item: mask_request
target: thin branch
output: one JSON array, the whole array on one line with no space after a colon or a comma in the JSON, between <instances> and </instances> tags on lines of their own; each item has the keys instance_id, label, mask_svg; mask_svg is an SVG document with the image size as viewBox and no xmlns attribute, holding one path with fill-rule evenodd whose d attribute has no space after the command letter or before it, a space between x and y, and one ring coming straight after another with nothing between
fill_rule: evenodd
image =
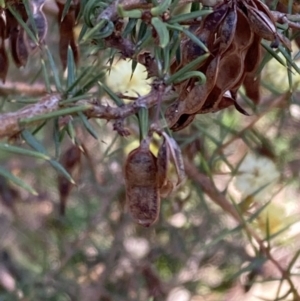
<instances>
[{"instance_id":1,"label":"thin branch","mask_svg":"<svg viewBox=\"0 0 300 301\"><path fill-rule=\"evenodd\" d=\"M26 106L18 111L14 112L5 113L0 115L0 138L8 136L13 136L19 133L22 129L19 123L20 119L30 118L52 112L58 110L59 106L59 101L61 100L61 96L58 94L52 94L48 95L41 99L41 101L35 104ZM33 121L31 125L37 123Z\"/></svg>"},{"instance_id":2,"label":"thin branch","mask_svg":"<svg viewBox=\"0 0 300 301\"><path fill-rule=\"evenodd\" d=\"M60 105L61 95L57 94L52 94L46 96L36 103L27 106L15 112L0 114L0 138L14 136L25 128L20 124L20 120L41 117L38 121L34 120L31 122L26 122L27 127L33 125L43 120L43 115L56 111L62 108ZM147 95L139 98L135 101L120 107L112 107L107 105L95 104L88 100L80 100L72 107L88 105L86 110L83 113L90 118L99 118L109 120L123 119L138 112L140 108L144 107L146 108L150 108L156 104L158 100L158 96L168 92L171 89L160 83L152 83L152 91ZM63 114L60 116L66 115L70 115L68 114Z\"/></svg>"},{"instance_id":3,"label":"thin branch","mask_svg":"<svg viewBox=\"0 0 300 301\"><path fill-rule=\"evenodd\" d=\"M299 25L300 19L300 15L298 14L293 14L293 15L280 12L276 11L271 11L274 17L277 22L283 24L287 24L289 28L298 29L300 29L300 23Z\"/></svg>"},{"instance_id":4,"label":"thin branch","mask_svg":"<svg viewBox=\"0 0 300 301\"><path fill-rule=\"evenodd\" d=\"M0 84L0 95L6 96L17 95L23 95L37 97L45 95L47 93L46 88L44 84L29 84L21 82L5 82L5 84L4 85L1 81Z\"/></svg>"}]
</instances>

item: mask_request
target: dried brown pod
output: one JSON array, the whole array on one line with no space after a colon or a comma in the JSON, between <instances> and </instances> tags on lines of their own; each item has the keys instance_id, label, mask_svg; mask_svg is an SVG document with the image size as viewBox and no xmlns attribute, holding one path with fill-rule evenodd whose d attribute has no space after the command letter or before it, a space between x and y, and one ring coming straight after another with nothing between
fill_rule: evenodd
<instances>
[{"instance_id":1,"label":"dried brown pod","mask_svg":"<svg viewBox=\"0 0 300 301\"><path fill-rule=\"evenodd\" d=\"M33 31L34 26L37 30L38 44L40 44L44 43L45 39L48 29L48 25L46 17L42 10L41 11L42 7L39 7L39 9L34 9L36 10L34 14L33 15L33 20L35 25L30 24L30 20L27 21L28 27ZM26 40L28 48L32 51L37 50L38 46L27 34L26 36Z\"/></svg>"},{"instance_id":2,"label":"dried brown pod","mask_svg":"<svg viewBox=\"0 0 300 301\"><path fill-rule=\"evenodd\" d=\"M193 119L192 115L198 112L204 104L207 97L213 88L216 81L219 68L220 56L218 55L210 60L207 69L205 73L207 79L205 84L201 85L195 85L191 87L189 91L183 86L180 97L166 109L165 113L165 117L168 123L169 127L173 130L176 128L177 131L188 125ZM180 117L183 116L183 119ZM189 82L186 83L189 84Z\"/></svg>"},{"instance_id":3,"label":"dried brown pod","mask_svg":"<svg viewBox=\"0 0 300 301\"><path fill-rule=\"evenodd\" d=\"M7 74L9 66L9 62L7 54L5 48L5 43L6 29L6 25L2 16L0 14L0 78L5 84L5 81Z\"/></svg>"},{"instance_id":4,"label":"dried brown pod","mask_svg":"<svg viewBox=\"0 0 300 301\"><path fill-rule=\"evenodd\" d=\"M252 0L250 5L246 3L242 3L246 8L249 22L254 33L267 40L272 41L275 48L279 42L279 41L286 47L291 51L291 44L289 40L277 31L274 18L269 9L266 5L259 1Z\"/></svg>"},{"instance_id":5,"label":"dried brown pod","mask_svg":"<svg viewBox=\"0 0 300 301\"><path fill-rule=\"evenodd\" d=\"M62 20L63 9L64 11L64 5L60 1L56 1L57 5L59 9L58 17L59 27L60 38L59 43L59 49L60 57L62 64L64 70L67 65L67 60L68 48L69 44L73 53L75 63L78 63L79 57L79 51L78 47L76 43L74 32L74 28L76 20L76 16L80 7L80 2L74 0L73 2L64 18Z\"/></svg>"},{"instance_id":6,"label":"dried brown pod","mask_svg":"<svg viewBox=\"0 0 300 301\"><path fill-rule=\"evenodd\" d=\"M13 59L17 67L25 66L27 60L26 57L26 50L24 49L23 30L17 20L12 14L9 9L5 9L6 25L6 36L9 37L10 45L10 51ZM28 18L25 7L22 3L13 3L9 5L11 5L13 10L17 11L22 18L25 23Z\"/></svg>"},{"instance_id":7,"label":"dried brown pod","mask_svg":"<svg viewBox=\"0 0 300 301\"><path fill-rule=\"evenodd\" d=\"M237 23L233 41L228 50L221 59L216 84L211 92L202 108L198 113L215 112L234 104L238 111L246 115L249 115L236 103L235 96L237 91L243 82L245 75L245 58L247 55L249 49L253 43L254 37L247 19L243 13L237 10ZM234 91L233 93L228 91Z\"/></svg>"},{"instance_id":8,"label":"dried brown pod","mask_svg":"<svg viewBox=\"0 0 300 301\"><path fill-rule=\"evenodd\" d=\"M24 29L25 28L21 27L18 34L16 42L16 53L21 66L25 66L27 62L29 54L26 43L24 37Z\"/></svg>"},{"instance_id":9,"label":"dried brown pod","mask_svg":"<svg viewBox=\"0 0 300 301\"><path fill-rule=\"evenodd\" d=\"M214 45L216 37L216 33L219 27L226 15L229 9L227 3L222 4L215 7L213 12L206 16L200 27L195 29L194 33L212 53L213 51ZM180 66L177 66L177 69L170 69L176 71L180 67L190 62L201 55L205 54L205 52L200 46L196 44L188 38L184 38L181 43L181 50L182 55L181 62Z\"/></svg>"},{"instance_id":10,"label":"dried brown pod","mask_svg":"<svg viewBox=\"0 0 300 301\"><path fill-rule=\"evenodd\" d=\"M255 104L258 104L260 100L260 75L256 75L255 73L248 73L250 74L246 74L245 79L244 77L243 85L245 89L245 93L247 97L251 99Z\"/></svg>"},{"instance_id":11,"label":"dried brown pod","mask_svg":"<svg viewBox=\"0 0 300 301\"><path fill-rule=\"evenodd\" d=\"M134 221L143 226L148 227L155 223L159 216L161 195L163 197L168 196L176 187L182 183L185 178L184 166L181 151L175 140L159 129L156 125L152 125L148 137L141 141L140 146L128 154L124 170L125 175L126 193L127 207ZM153 132L157 133L163 137L163 141L159 149L157 159L150 150L149 147ZM171 160L175 166L177 177L177 184L168 179L168 167Z\"/></svg>"},{"instance_id":12,"label":"dried brown pod","mask_svg":"<svg viewBox=\"0 0 300 301\"><path fill-rule=\"evenodd\" d=\"M81 159L81 152L80 148L76 145L72 145L63 155L61 159L61 163L62 165L74 179L78 175ZM74 186L66 177L62 175L58 175L58 189L60 201L60 215L65 215L67 201L71 191Z\"/></svg>"},{"instance_id":13,"label":"dried brown pod","mask_svg":"<svg viewBox=\"0 0 300 301\"><path fill-rule=\"evenodd\" d=\"M160 198L158 180L158 173L156 161L156 158L149 149L150 138L148 137L142 141L139 147L129 153L125 165L125 174L126 196L128 209L132 217L135 222L146 227L150 226L158 219L160 207Z\"/></svg>"},{"instance_id":14,"label":"dried brown pod","mask_svg":"<svg viewBox=\"0 0 300 301\"><path fill-rule=\"evenodd\" d=\"M237 14L236 7L235 3L234 3L229 11L226 16L220 27L220 32L219 34L220 38L220 42L219 53L222 54L228 49L232 42L235 35L235 33L237 25Z\"/></svg>"}]
</instances>

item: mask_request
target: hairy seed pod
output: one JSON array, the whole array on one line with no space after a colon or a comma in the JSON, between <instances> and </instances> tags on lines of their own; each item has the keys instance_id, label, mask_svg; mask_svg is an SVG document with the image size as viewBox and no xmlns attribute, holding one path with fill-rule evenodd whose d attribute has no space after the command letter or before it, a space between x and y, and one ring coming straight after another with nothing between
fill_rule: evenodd
<instances>
[{"instance_id":1,"label":"hairy seed pod","mask_svg":"<svg viewBox=\"0 0 300 301\"><path fill-rule=\"evenodd\" d=\"M154 223L158 218L160 207L160 197L159 193L156 157L149 151L149 140L146 139L141 142L141 145L130 153L127 158L125 165L125 179L127 203L128 209L134 221L143 226L148 227Z\"/></svg>"}]
</instances>

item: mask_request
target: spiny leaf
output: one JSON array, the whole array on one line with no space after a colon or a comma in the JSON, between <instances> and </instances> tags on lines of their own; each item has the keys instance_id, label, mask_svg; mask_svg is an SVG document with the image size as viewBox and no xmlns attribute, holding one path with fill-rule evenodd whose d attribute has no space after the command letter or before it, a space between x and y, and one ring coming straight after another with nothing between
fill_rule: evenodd
<instances>
[{"instance_id":1,"label":"spiny leaf","mask_svg":"<svg viewBox=\"0 0 300 301\"><path fill-rule=\"evenodd\" d=\"M178 71L177 72L173 74L167 79L166 84L170 84L177 80L179 78L183 76L188 72L195 68L200 64L206 60L209 56L209 54L204 54L186 65Z\"/></svg>"},{"instance_id":2,"label":"spiny leaf","mask_svg":"<svg viewBox=\"0 0 300 301\"><path fill-rule=\"evenodd\" d=\"M158 35L159 39L159 43L160 47L165 48L168 44L170 39L168 30L165 23L159 18L158 17L154 17L151 19L151 23L155 29Z\"/></svg>"},{"instance_id":3,"label":"spiny leaf","mask_svg":"<svg viewBox=\"0 0 300 301\"><path fill-rule=\"evenodd\" d=\"M29 131L25 130L21 132L21 134L23 138L31 147L39 152L45 154L46 156L47 152L46 149L44 147ZM60 163L55 160L51 159L49 162L55 169L63 175L73 184L75 184L75 182L70 175Z\"/></svg>"},{"instance_id":4,"label":"spiny leaf","mask_svg":"<svg viewBox=\"0 0 300 301\"><path fill-rule=\"evenodd\" d=\"M18 186L24 189L32 194L36 196L38 195L38 192L29 185L19 178L15 176L6 170L2 167L0 165L0 175L9 180Z\"/></svg>"},{"instance_id":5,"label":"spiny leaf","mask_svg":"<svg viewBox=\"0 0 300 301\"><path fill-rule=\"evenodd\" d=\"M154 7L150 10L152 16L158 16L164 13L169 7L172 1L173 0L162 0L159 4L158 6Z\"/></svg>"},{"instance_id":6,"label":"spiny leaf","mask_svg":"<svg viewBox=\"0 0 300 301\"><path fill-rule=\"evenodd\" d=\"M30 156L39 159L48 160L52 159L47 155L43 153L30 150L15 146L4 143L0 143L0 150L9 152L10 153L14 153L20 155Z\"/></svg>"}]
</instances>

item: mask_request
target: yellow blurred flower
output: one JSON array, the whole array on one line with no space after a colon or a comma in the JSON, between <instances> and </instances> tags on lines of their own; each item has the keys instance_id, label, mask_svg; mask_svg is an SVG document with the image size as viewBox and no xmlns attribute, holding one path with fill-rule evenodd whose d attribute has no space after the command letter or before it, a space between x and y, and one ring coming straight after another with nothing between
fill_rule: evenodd
<instances>
[{"instance_id":1,"label":"yellow blurred flower","mask_svg":"<svg viewBox=\"0 0 300 301\"><path fill-rule=\"evenodd\" d=\"M258 227L263 233L267 234L268 230L270 235L274 234L284 229L289 231L282 235L277 236L281 242L287 239L291 236L291 230L290 226L294 225L299 219L298 214L294 214L290 215L287 211L285 206L280 205L276 203L269 203L260 213L257 218L256 221Z\"/></svg>"},{"instance_id":2,"label":"yellow blurred flower","mask_svg":"<svg viewBox=\"0 0 300 301\"><path fill-rule=\"evenodd\" d=\"M107 73L106 82L109 87L116 93L121 93L128 96L136 96L141 95L141 96L145 95L149 93L151 89L150 85L151 83L151 79L147 79L147 74L146 69L142 64L137 64L133 74L132 73L132 60L116 59L113 64L111 68Z\"/></svg>"},{"instance_id":3,"label":"yellow blurred flower","mask_svg":"<svg viewBox=\"0 0 300 301\"><path fill-rule=\"evenodd\" d=\"M236 187L241 193L243 198L246 198L252 196L256 199L260 200L270 191L274 184L279 180L280 174L277 169L273 161L265 157L261 156L257 156L252 153L248 153L244 158L241 164L239 165L237 175L235 179L234 183Z\"/></svg>"},{"instance_id":4,"label":"yellow blurred flower","mask_svg":"<svg viewBox=\"0 0 300 301\"><path fill-rule=\"evenodd\" d=\"M277 204L271 203L269 203L260 213L257 218L257 224L259 228L262 232L267 233L269 230L269 234L273 234L288 226L291 222L291 219L287 217L287 215L286 211L284 207Z\"/></svg>"}]
</instances>

